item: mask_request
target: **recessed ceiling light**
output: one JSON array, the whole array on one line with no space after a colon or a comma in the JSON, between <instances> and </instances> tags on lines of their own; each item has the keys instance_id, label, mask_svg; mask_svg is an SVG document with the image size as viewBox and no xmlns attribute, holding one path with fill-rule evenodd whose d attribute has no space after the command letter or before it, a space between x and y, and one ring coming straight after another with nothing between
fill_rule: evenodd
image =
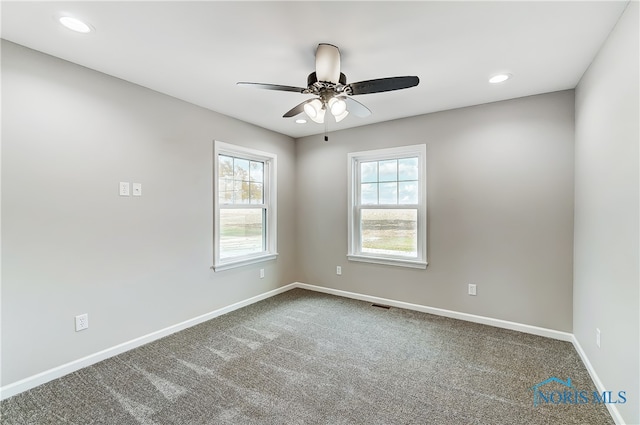
<instances>
[{"instance_id":1,"label":"recessed ceiling light","mask_svg":"<svg viewBox=\"0 0 640 425\"><path fill-rule=\"evenodd\" d=\"M511 74L505 73L503 74L498 74L494 76L489 79L489 83L495 84L503 82L511 78L512 76Z\"/></svg>"},{"instance_id":2,"label":"recessed ceiling light","mask_svg":"<svg viewBox=\"0 0 640 425\"><path fill-rule=\"evenodd\" d=\"M88 33L92 31L91 26L80 20L69 16L63 16L58 19L60 23L67 28L76 32L84 33Z\"/></svg>"},{"instance_id":3,"label":"recessed ceiling light","mask_svg":"<svg viewBox=\"0 0 640 425\"><path fill-rule=\"evenodd\" d=\"M299 124L305 124L307 121L304 119L296 119L296 121L295 122Z\"/></svg>"}]
</instances>

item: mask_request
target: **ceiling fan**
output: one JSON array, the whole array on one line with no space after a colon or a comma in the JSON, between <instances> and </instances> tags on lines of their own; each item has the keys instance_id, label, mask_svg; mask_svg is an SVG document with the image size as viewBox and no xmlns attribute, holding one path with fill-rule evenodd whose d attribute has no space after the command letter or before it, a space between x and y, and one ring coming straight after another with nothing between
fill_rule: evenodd
<instances>
[{"instance_id":1,"label":"ceiling fan","mask_svg":"<svg viewBox=\"0 0 640 425\"><path fill-rule=\"evenodd\" d=\"M418 85L420 79L416 76L406 76L382 78L351 83L347 84L346 76L340 70L340 53L338 47L330 44L320 43L316 51L315 71L308 75L306 88L262 83L242 82L236 84L271 90L296 92L303 94L309 94L317 96L297 105L282 116L286 118L290 118L305 112L313 122L321 123L325 122L326 110L330 111L336 122L343 120L350 112L359 117L365 117L371 114L370 110L361 103L353 99L352 96L410 88Z\"/></svg>"}]
</instances>

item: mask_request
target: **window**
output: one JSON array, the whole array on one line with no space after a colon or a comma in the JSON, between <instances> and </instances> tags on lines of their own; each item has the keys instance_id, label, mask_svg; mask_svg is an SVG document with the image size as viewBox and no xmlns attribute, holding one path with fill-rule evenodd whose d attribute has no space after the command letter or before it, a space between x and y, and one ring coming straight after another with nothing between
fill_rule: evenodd
<instances>
[{"instance_id":1,"label":"window","mask_svg":"<svg viewBox=\"0 0 640 425\"><path fill-rule=\"evenodd\" d=\"M214 270L218 271L276 258L276 155L216 141L214 159Z\"/></svg>"},{"instance_id":2,"label":"window","mask_svg":"<svg viewBox=\"0 0 640 425\"><path fill-rule=\"evenodd\" d=\"M369 262L418 268L427 268L426 247L426 145L409 146L353 153L348 154L349 167L348 254L349 260Z\"/></svg>"}]
</instances>

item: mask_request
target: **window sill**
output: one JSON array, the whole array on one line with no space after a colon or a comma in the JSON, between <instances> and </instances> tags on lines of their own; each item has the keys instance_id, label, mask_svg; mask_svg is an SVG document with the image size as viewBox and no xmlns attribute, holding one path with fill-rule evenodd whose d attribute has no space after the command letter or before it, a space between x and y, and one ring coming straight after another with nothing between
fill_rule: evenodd
<instances>
[{"instance_id":1,"label":"window sill","mask_svg":"<svg viewBox=\"0 0 640 425\"><path fill-rule=\"evenodd\" d=\"M270 253L267 254L240 259L233 260L222 262L211 267L215 272L217 272L240 267L252 264L257 263L273 260L277 258L278 253Z\"/></svg>"},{"instance_id":2,"label":"window sill","mask_svg":"<svg viewBox=\"0 0 640 425\"><path fill-rule=\"evenodd\" d=\"M359 255L353 254L347 255L348 260L353 261L365 262L379 264L421 269L425 269L429 263L418 260L401 259L395 258L380 257Z\"/></svg>"}]
</instances>

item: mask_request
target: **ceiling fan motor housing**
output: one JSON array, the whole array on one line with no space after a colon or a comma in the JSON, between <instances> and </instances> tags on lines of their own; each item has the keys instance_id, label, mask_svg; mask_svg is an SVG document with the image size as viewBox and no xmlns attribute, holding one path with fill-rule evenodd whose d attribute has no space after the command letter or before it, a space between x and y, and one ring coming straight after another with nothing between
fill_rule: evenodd
<instances>
[{"instance_id":1,"label":"ceiling fan motor housing","mask_svg":"<svg viewBox=\"0 0 640 425\"><path fill-rule=\"evenodd\" d=\"M340 52L337 46L325 43L320 43L316 51L316 70L318 81L323 82L337 84L340 77Z\"/></svg>"}]
</instances>

